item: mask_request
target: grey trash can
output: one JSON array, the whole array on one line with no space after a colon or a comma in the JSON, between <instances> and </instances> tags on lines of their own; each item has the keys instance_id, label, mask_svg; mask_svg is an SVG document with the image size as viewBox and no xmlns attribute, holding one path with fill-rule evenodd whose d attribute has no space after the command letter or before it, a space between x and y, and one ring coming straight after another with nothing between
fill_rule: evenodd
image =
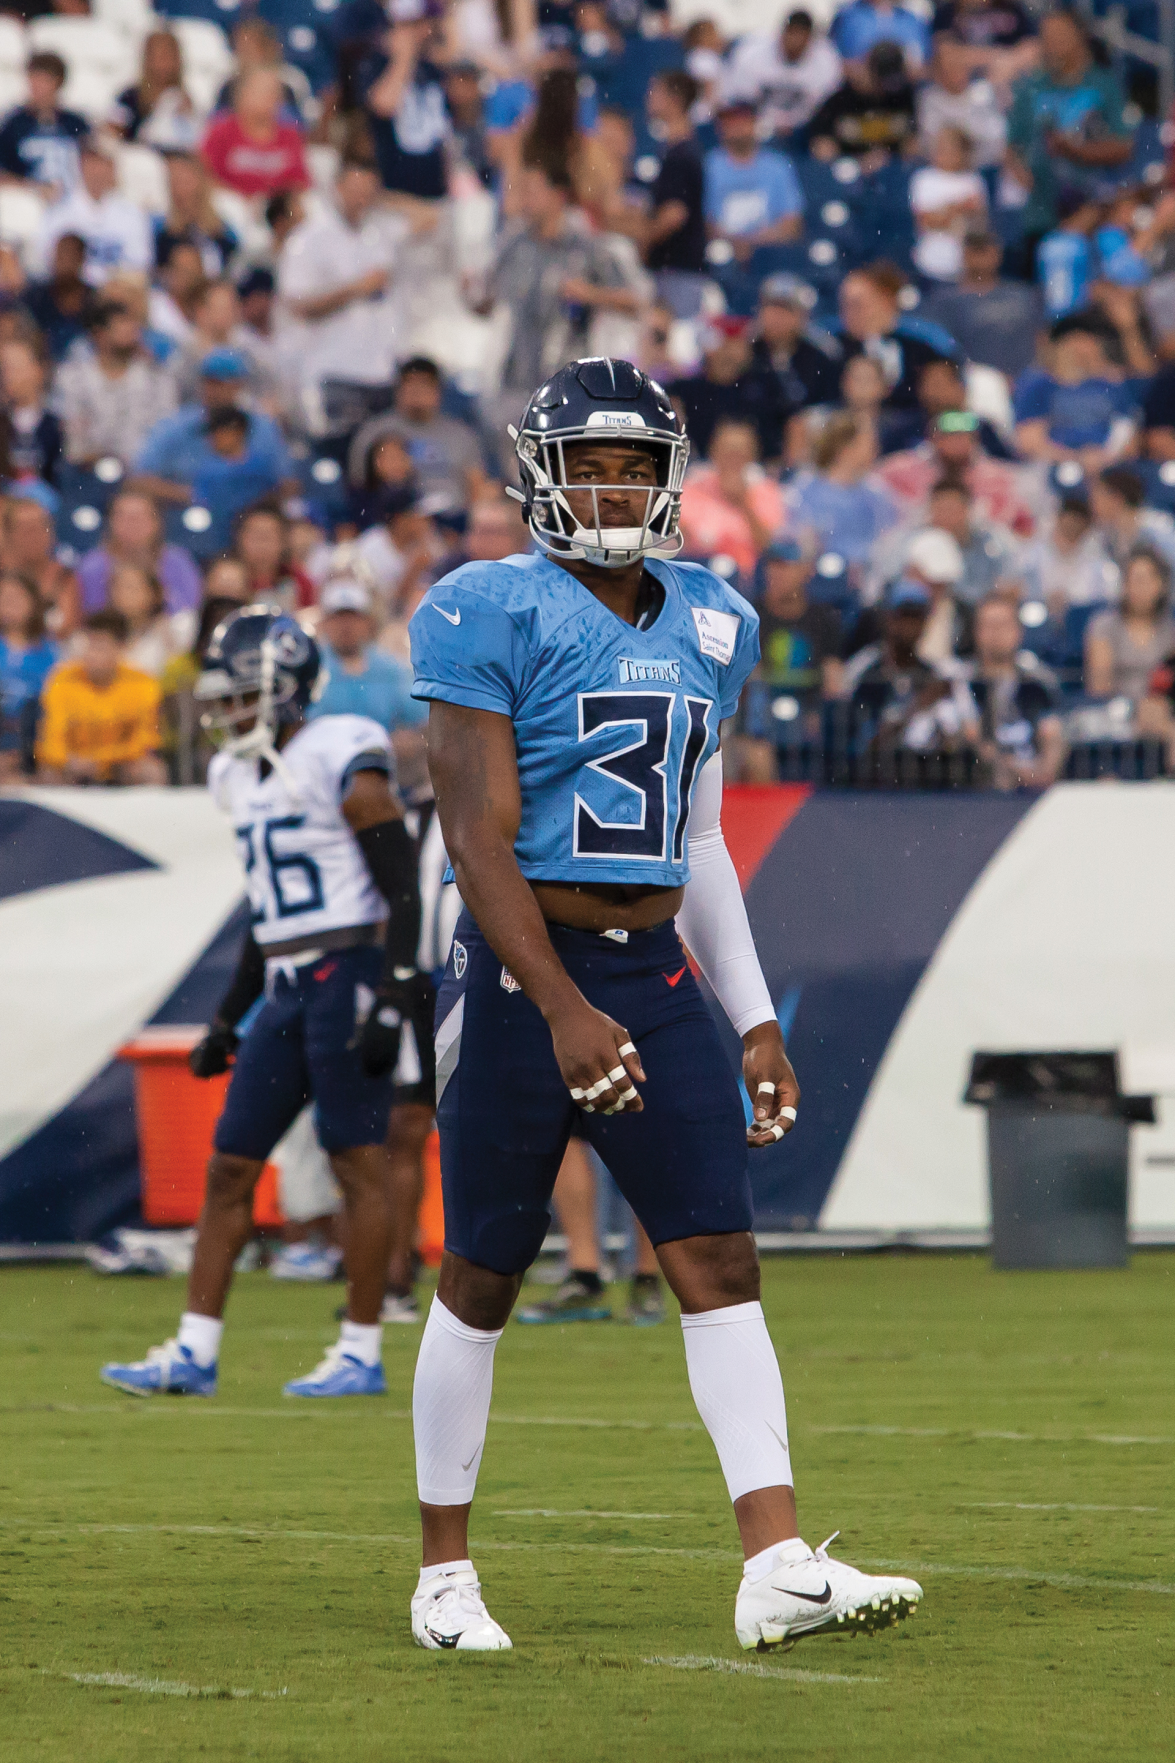
<instances>
[{"instance_id":1,"label":"grey trash can","mask_svg":"<svg viewBox=\"0 0 1175 1763\"><path fill-rule=\"evenodd\" d=\"M1128 1135L1131 1121L1154 1121L1153 1097L1120 1094L1116 1053L1111 1052L979 1053L975 1054L965 1100L986 1109L991 1199L993 1264L1000 1269L1122 1267L1128 1261L1127 1224Z\"/></svg>"}]
</instances>

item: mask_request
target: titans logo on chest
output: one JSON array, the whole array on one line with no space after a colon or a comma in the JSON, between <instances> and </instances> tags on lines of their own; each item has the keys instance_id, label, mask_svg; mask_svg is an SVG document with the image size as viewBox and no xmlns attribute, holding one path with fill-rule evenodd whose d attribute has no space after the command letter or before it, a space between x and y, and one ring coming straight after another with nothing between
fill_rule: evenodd
<instances>
[{"instance_id":1,"label":"titans logo on chest","mask_svg":"<svg viewBox=\"0 0 1175 1763\"><path fill-rule=\"evenodd\" d=\"M659 682L677 685L681 683L681 661L667 659L637 660L620 657L617 662L620 684Z\"/></svg>"}]
</instances>

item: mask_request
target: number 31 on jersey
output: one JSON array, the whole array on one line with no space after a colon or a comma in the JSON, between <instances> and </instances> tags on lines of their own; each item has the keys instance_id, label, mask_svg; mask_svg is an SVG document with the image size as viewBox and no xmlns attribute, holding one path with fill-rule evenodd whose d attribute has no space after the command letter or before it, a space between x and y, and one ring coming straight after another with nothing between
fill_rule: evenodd
<instances>
[{"instance_id":1,"label":"number 31 on jersey","mask_svg":"<svg viewBox=\"0 0 1175 1763\"><path fill-rule=\"evenodd\" d=\"M622 786L625 818L612 820L596 813L577 790L574 803L574 855L682 863L690 801L697 770L710 738L713 700L681 695L671 692L618 693L590 692L578 695L578 739L596 744L605 731L616 731L616 745L584 762L588 770L608 781L616 804L615 785ZM675 734L682 736L676 765L669 764Z\"/></svg>"}]
</instances>

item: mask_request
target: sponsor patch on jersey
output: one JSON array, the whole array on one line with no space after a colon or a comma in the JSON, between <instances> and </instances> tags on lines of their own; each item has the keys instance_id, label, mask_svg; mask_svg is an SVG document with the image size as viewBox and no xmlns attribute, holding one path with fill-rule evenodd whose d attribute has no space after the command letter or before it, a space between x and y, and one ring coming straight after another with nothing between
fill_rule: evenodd
<instances>
[{"instance_id":1,"label":"sponsor patch on jersey","mask_svg":"<svg viewBox=\"0 0 1175 1763\"><path fill-rule=\"evenodd\" d=\"M677 685L681 683L680 661L667 659L638 660L621 657L617 662L620 683L666 682Z\"/></svg>"},{"instance_id":2,"label":"sponsor patch on jersey","mask_svg":"<svg viewBox=\"0 0 1175 1763\"><path fill-rule=\"evenodd\" d=\"M692 612L702 653L724 665L729 665L734 655L741 621L738 615L722 612L710 608L692 607Z\"/></svg>"},{"instance_id":3,"label":"sponsor patch on jersey","mask_svg":"<svg viewBox=\"0 0 1175 1763\"><path fill-rule=\"evenodd\" d=\"M501 970L500 983L502 989L508 993L514 993L521 990L520 984L504 965Z\"/></svg>"},{"instance_id":4,"label":"sponsor patch on jersey","mask_svg":"<svg viewBox=\"0 0 1175 1763\"><path fill-rule=\"evenodd\" d=\"M463 976L466 970L468 959L466 948L458 941L453 942L453 957L454 975L459 981Z\"/></svg>"},{"instance_id":5,"label":"sponsor patch on jersey","mask_svg":"<svg viewBox=\"0 0 1175 1763\"><path fill-rule=\"evenodd\" d=\"M590 413L585 426L589 428L602 427L632 429L643 429L647 426L643 417L638 412L624 411L598 410Z\"/></svg>"}]
</instances>

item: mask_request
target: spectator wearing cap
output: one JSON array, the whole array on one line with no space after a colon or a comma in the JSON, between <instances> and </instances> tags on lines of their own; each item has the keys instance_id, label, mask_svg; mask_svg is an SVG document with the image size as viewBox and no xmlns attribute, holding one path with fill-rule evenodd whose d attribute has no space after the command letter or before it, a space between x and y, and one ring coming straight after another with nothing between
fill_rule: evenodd
<instances>
[{"instance_id":1,"label":"spectator wearing cap","mask_svg":"<svg viewBox=\"0 0 1175 1763\"><path fill-rule=\"evenodd\" d=\"M235 407L248 378L248 365L232 350L215 350L205 357L201 367L197 401L186 405L151 429L135 461L135 470L143 487L160 500L186 508L193 500L195 481L202 471L210 472L210 481L220 482L223 476L217 461L233 459L210 445L208 421L221 412ZM247 473L257 486L248 501L278 490L283 494L296 494L298 486L292 461L276 424L262 413L249 413L246 418L246 447L235 463L240 467L233 482L242 487ZM234 496L228 493L219 509L222 515Z\"/></svg>"},{"instance_id":2,"label":"spectator wearing cap","mask_svg":"<svg viewBox=\"0 0 1175 1763\"><path fill-rule=\"evenodd\" d=\"M844 61L861 65L876 45L896 45L901 49L912 72L919 72L929 56L930 40L928 26L917 15L891 0L854 0L836 13L829 35Z\"/></svg>"},{"instance_id":3,"label":"spectator wearing cap","mask_svg":"<svg viewBox=\"0 0 1175 1763\"><path fill-rule=\"evenodd\" d=\"M835 402L844 353L839 340L812 321L811 314L817 298L814 290L795 275L780 272L761 283L751 356L756 366L770 367L779 380L785 404L797 408Z\"/></svg>"},{"instance_id":4,"label":"spectator wearing cap","mask_svg":"<svg viewBox=\"0 0 1175 1763\"><path fill-rule=\"evenodd\" d=\"M1060 696L1056 678L1032 654L1021 649L1022 631L1016 605L1003 595L985 598L976 609L974 621L974 658L966 670L966 678L980 718L978 749L990 772L992 786L997 789L1046 788L1058 779L1065 754L1064 728L1059 714Z\"/></svg>"},{"instance_id":5,"label":"spectator wearing cap","mask_svg":"<svg viewBox=\"0 0 1175 1763\"><path fill-rule=\"evenodd\" d=\"M724 418L714 429L709 451L709 463L692 470L686 478L681 505L681 524L688 553L701 559L721 554L732 558L744 580L750 579L760 553L784 523L785 503L778 485L759 465L756 429L749 423Z\"/></svg>"},{"instance_id":6,"label":"spectator wearing cap","mask_svg":"<svg viewBox=\"0 0 1175 1763\"><path fill-rule=\"evenodd\" d=\"M280 71L259 66L235 82L232 111L215 114L207 127L200 151L209 173L218 184L246 198L269 198L279 191L308 189L309 181L302 130L283 113L285 98Z\"/></svg>"},{"instance_id":7,"label":"spectator wearing cap","mask_svg":"<svg viewBox=\"0 0 1175 1763\"><path fill-rule=\"evenodd\" d=\"M143 208L116 193L117 174L111 149L96 136L88 136L80 143L78 183L44 213L36 246L42 262L51 262L57 240L64 234L75 234L84 241L86 252L83 274L90 285L101 286L110 276L127 270L147 275L155 264L154 245L149 218Z\"/></svg>"},{"instance_id":8,"label":"spectator wearing cap","mask_svg":"<svg viewBox=\"0 0 1175 1763\"><path fill-rule=\"evenodd\" d=\"M310 717L346 714L370 717L390 732L419 726L427 720L427 707L412 698L412 668L374 644L375 626L371 591L352 577L338 577L324 584L320 602L322 615L317 632L330 678L322 696L309 712Z\"/></svg>"},{"instance_id":9,"label":"spectator wearing cap","mask_svg":"<svg viewBox=\"0 0 1175 1763\"><path fill-rule=\"evenodd\" d=\"M437 364L428 357L415 356L402 363L397 378L392 412L371 419L357 431L349 451L348 476L353 489L367 488L368 467L373 447L386 438L400 440L409 456L416 479L434 514L457 514L486 493L488 487L477 437L468 424L442 413L443 382Z\"/></svg>"},{"instance_id":10,"label":"spectator wearing cap","mask_svg":"<svg viewBox=\"0 0 1175 1763\"><path fill-rule=\"evenodd\" d=\"M720 103L736 98L754 103L764 128L776 139L785 139L806 125L823 102L841 85L843 71L841 58L827 36L816 30L812 14L799 8L787 14L776 36L751 33L738 40L722 64L719 89Z\"/></svg>"},{"instance_id":11,"label":"spectator wearing cap","mask_svg":"<svg viewBox=\"0 0 1175 1763\"><path fill-rule=\"evenodd\" d=\"M900 155L916 136L915 91L901 46L891 40L874 43L864 61L824 103L812 119L809 128L811 151L816 158L828 161L844 154L857 158L865 170L878 170L890 157Z\"/></svg>"},{"instance_id":12,"label":"spectator wearing cap","mask_svg":"<svg viewBox=\"0 0 1175 1763\"><path fill-rule=\"evenodd\" d=\"M724 418L753 423L758 436L761 459L772 461L781 455L784 427L796 407L788 401L786 389L774 371L763 362L755 360L748 321L721 315L708 323L702 335L703 359L702 372L671 381L668 391L685 411L687 429L695 455L707 456L716 425Z\"/></svg>"},{"instance_id":13,"label":"spectator wearing cap","mask_svg":"<svg viewBox=\"0 0 1175 1763\"><path fill-rule=\"evenodd\" d=\"M403 222L382 209L377 169L360 159L343 161L334 185L334 203L297 227L285 241L278 260L277 281L283 325L292 327L282 346L297 345L302 393L321 414L312 425L320 431L335 426L332 413L354 399L350 388L383 384L391 377L395 356L395 336L389 299L397 247L404 234Z\"/></svg>"},{"instance_id":14,"label":"spectator wearing cap","mask_svg":"<svg viewBox=\"0 0 1175 1763\"><path fill-rule=\"evenodd\" d=\"M810 599L811 564L796 540L784 538L765 547L755 571L754 599L759 615L760 661L753 674L747 698L743 733L739 743L742 781L771 783L778 776L777 748L819 739L821 703L842 696L844 672L840 661L841 621L837 609Z\"/></svg>"},{"instance_id":15,"label":"spectator wearing cap","mask_svg":"<svg viewBox=\"0 0 1175 1763\"><path fill-rule=\"evenodd\" d=\"M84 621L78 659L63 663L47 680L43 694L43 718L37 745L38 781L47 784L165 784L166 772L158 754L161 743L159 724L160 689L154 678L130 666L125 659L128 630L126 619L115 610L93 613Z\"/></svg>"},{"instance_id":16,"label":"spectator wearing cap","mask_svg":"<svg viewBox=\"0 0 1175 1763\"><path fill-rule=\"evenodd\" d=\"M192 304L192 330L168 365L175 378L180 403L190 403L196 396L203 360L213 352L227 350L239 356L247 368L247 377L241 388L241 401L251 408L263 408L275 415L279 413L275 382L252 351L250 337L242 324L240 301L235 285L228 277L206 282Z\"/></svg>"},{"instance_id":17,"label":"spectator wearing cap","mask_svg":"<svg viewBox=\"0 0 1175 1763\"><path fill-rule=\"evenodd\" d=\"M125 306L101 299L92 312L89 327L90 349L74 351L58 370L55 389L64 424L66 456L71 463L89 469L102 457L113 457L125 463L137 455L152 427L174 412L178 403L173 375L145 348L139 318Z\"/></svg>"},{"instance_id":18,"label":"spectator wearing cap","mask_svg":"<svg viewBox=\"0 0 1175 1763\"><path fill-rule=\"evenodd\" d=\"M1096 473L1128 452L1135 436L1135 398L1107 356L1105 328L1097 318L1077 312L1052 324L1045 368L1028 370L1014 386L1015 439L1023 457L1050 465L1073 462L1086 473Z\"/></svg>"},{"instance_id":19,"label":"spectator wearing cap","mask_svg":"<svg viewBox=\"0 0 1175 1763\"><path fill-rule=\"evenodd\" d=\"M0 183L17 183L36 187L52 201L73 187L78 179L78 142L90 133L86 118L61 106L58 101L68 73L62 57L48 50L31 55L26 66L27 95L25 103L10 111L0 128Z\"/></svg>"},{"instance_id":20,"label":"spectator wearing cap","mask_svg":"<svg viewBox=\"0 0 1175 1763\"><path fill-rule=\"evenodd\" d=\"M813 469L799 471L788 489L788 526L803 543L809 541L817 553L832 553L843 560L855 585L859 584L878 539L897 519L897 508L885 487L871 477L877 454L876 436L871 425L848 411L831 415L818 434L813 445Z\"/></svg>"},{"instance_id":21,"label":"spectator wearing cap","mask_svg":"<svg viewBox=\"0 0 1175 1763\"><path fill-rule=\"evenodd\" d=\"M200 574L187 548L165 542L163 525L156 501L138 487L122 489L110 502L101 541L80 560L77 571L85 612L96 611L107 605L109 583L116 567L137 567L159 580L164 592L164 609L171 614L199 606L202 590Z\"/></svg>"},{"instance_id":22,"label":"spectator wearing cap","mask_svg":"<svg viewBox=\"0 0 1175 1763\"><path fill-rule=\"evenodd\" d=\"M918 752L955 751L975 744L979 734L979 715L974 701L957 665L946 668L924 659L921 648L931 609L931 595L919 581L907 575L894 586L880 615L880 638L857 650L844 665L844 691L860 720L882 750L900 748Z\"/></svg>"},{"instance_id":23,"label":"spectator wearing cap","mask_svg":"<svg viewBox=\"0 0 1175 1763\"><path fill-rule=\"evenodd\" d=\"M650 125L658 129L661 157L658 172L648 194L651 209L643 235L646 265L655 277L658 298L671 308L676 318L691 319L697 316L708 284L705 253L706 247L705 180L703 159L690 114L700 91L699 83L683 70L668 70L651 79L646 96L646 112Z\"/></svg>"},{"instance_id":24,"label":"spectator wearing cap","mask_svg":"<svg viewBox=\"0 0 1175 1763\"><path fill-rule=\"evenodd\" d=\"M971 608L961 601L958 592L965 568L962 550L954 536L934 526L926 526L902 539L889 591L892 598L893 583L913 584L926 595L926 618L917 649L921 659L944 667L971 647ZM852 631L849 644L851 651L875 639L884 622L883 600L878 600L862 613ZM880 561L885 554L880 549L874 561Z\"/></svg>"},{"instance_id":25,"label":"spectator wearing cap","mask_svg":"<svg viewBox=\"0 0 1175 1763\"><path fill-rule=\"evenodd\" d=\"M276 289L276 281L273 271L261 266L254 266L245 273L237 284L242 330L249 348L263 366L274 372L276 367L277 343L273 320Z\"/></svg>"},{"instance_id":26,"label":"spectator wearing cap","mask_svg":"<svg viewBox=\"0 0 1175 1763\"><path fill-rule=\"evenodd\" d=\"M1020 473L1012 465L986 455L981 446L981 420L971 411L956 409L938 414L930 423L927 439L909 450L892 454L880 462L876 473L889 490L904 516L922 508L934 485L944 479L962 481L970 492L976 516L1010 529L1020 538L1027 538L1034 530L1036 515L1021 486Z\"/></svg>"},{"instance_id":27,"label":"spectator wearing cap","mask_svg":"<svg viewBox=\"0 0 1175 1763\"><path fill-rule=\"evenodd\" d=\"M756 109L753 103L739 99L726 102L717 119L720 145L705 156L705 215L711 239L729 244L737 261L746 263L757 248L796 241L802 233L804 204L803 191L791 160L785 154L759 144Z\"/></svg>"},{"instance_id":28,"label":"spectator wearing cap","mask_svg":"<svg viewBox=\"0 0 1175 1763\"><path fill-rule=\"evenodd\" d=\"M842 282L838 297L840 333L846 356L867 352L880 362L889 386L887 402L892 408L911 409L918 403L918 379L924 367L931 362L961 359L955 340L938 327L903 312L899 298L908 280L896 265L882 260L850 273Z\"/></svg>"},{"instance_id":29,"label":"spectator wearing cap","mask_svg":"<svg viewBox=\"0 0 1175 1763\"><path fill-rule=\"evenodd\" d=\"M1044 318L1040 290L1030 284L1000 277L1003 247L996 235L981 230L965 233L962 243L962 272L957 285L932 288L918 308L923 319L937 325L952 336L968 360L997 369L1014 382L1033 365Z\"/></svg>"},{"instance_id":30,"label":"spectator wearing cap","mask_svg":"<svg viewBox=\"0 0 1175 1763\"><path fill-rule=\"evenodd\" d=\"M1175 565L1175 522L1167 511L1146 506L1146 486L1142 475L1130 465L1123 464L1107 468L1089 481L1087 494L1091 511L1100 540L1111 560L1123 569L1134 550L1142 544L1154 549L1166 558L1169 565Z\"/></svg>"}]
</instances>

